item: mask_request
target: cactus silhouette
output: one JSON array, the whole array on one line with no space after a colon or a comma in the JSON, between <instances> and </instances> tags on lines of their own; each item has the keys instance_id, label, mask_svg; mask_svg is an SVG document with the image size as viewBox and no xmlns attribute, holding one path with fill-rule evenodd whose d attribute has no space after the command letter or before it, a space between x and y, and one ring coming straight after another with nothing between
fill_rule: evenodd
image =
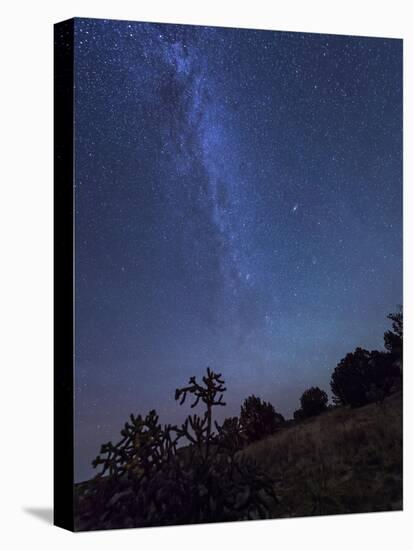
<instances>
[{"instance_id":1,"label":"cactus silhouette","mask_svg":"<svg viewBox=\"0 0 413 550\"><path fill-rule=\"evenodd\" d=\"M208 368L200 383L192 376L187 385L175 391L175 399L182 405L192 397L191 408L202 404L205 408L204 414L189 415L181 426L161 425L156 410L150 411L145 417L132 415L121 431L121 438L117 444L110 442L101 446L101 451L92 464L101 470L77 497L81 528L91 529L178 524L264 518L271 517L274 507L281 505L273 490L272 481L255 463L240 452L245 443L239 420L235 418L225 420L223 424L213 423L212 412L214 406L225 406L223 395L226 389L222 376Z\"/></svg>"},{"instance_id":2,"label":"cactus silhouette","mask_svg":"<svg viewBox=\"0 0 413 550\"><path fill-rule=\"evenodd\" d=\"M179 400L181 405L184 403L188 394L193 395L194 399L191 408L197 406L200 400L205 404L206 410L203 419L196 415L189 416L179 431L180 436L184 436L190 441L195 444L200 448L204 445L205 451L205 458L208 459L211 444L214 438L212 431L212 406L225 406L223 399L223 394L226 390L224 381L221 374L215 374L208 366L206 376L203 377L203 385L198 384L195 377L190 378L188 386L176 389L175 394L175 400ZM195 435L195 440L191 435L188 429L189 425Z\"/></svg>"}]
</instances>

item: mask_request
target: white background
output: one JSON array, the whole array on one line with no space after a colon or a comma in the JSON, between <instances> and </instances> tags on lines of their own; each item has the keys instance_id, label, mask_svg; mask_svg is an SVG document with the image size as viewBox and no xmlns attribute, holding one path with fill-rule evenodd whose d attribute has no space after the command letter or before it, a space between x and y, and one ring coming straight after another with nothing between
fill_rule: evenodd
<instances>
[{"instance_id":1,"label":"white background","mask_svg":"<svg viewBox=\"0 0 413 550\"><path fill-rule=\"evenodd\" d=\"M274 1L208 0L204 2L172 0L26 1L2 2L0 37L1 72L0 101L1 160L0 199L0 367L1 371L0 394L0 545L6 549L38 547L45 548L113 548L122 544L124 548L212 548L245 548L260 547L320 549L407 548L409 531L412 540L412 476L410 382L412 343L410 332L411 290L406 284L404 300L407 338L405 371L405 512L387 513L202 526L73 534L51 526L52 488L52 121L52 24L72 16L99 17L147 21L190 23L288 30L399 37L405 39L405 281L412 277L411 226L407 213L412 213L409 154L411 146L412 109L406 101L412 94L412 34L407 1L334 0Z\"/></svg>"}]
</instances>

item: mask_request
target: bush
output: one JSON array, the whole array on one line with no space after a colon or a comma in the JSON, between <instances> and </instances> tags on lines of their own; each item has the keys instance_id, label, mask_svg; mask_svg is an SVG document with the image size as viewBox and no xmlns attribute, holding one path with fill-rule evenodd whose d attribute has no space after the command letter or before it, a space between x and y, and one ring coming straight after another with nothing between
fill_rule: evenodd
<instances>
[{"instance_id":1,"label":"bush","mask_svg":"<svg viewBox=\"0 0 413 550\"><path fill-rule=\"evenodd\" d=\"M294 411L293 416L294 420L299 421L303 420L305 418L303 410L301 408Z\"/></svg>"},{"instance_id":2,"label":"bush","mask_svg":"<svg viewBox=\"0 0 413 550\"><path fill-rule=\"evenodd\" d=\"M252 442L272 434L276 431L285 420L281 414L277 413L271 403L268 403L253 395L246 399L241 407L240 422L242 430L247 442Z\"/></svg>"},{"instance_id":3,"label":"bush","mask_svg":"<svg viewBox=\"0 0 413 550\"><path fill-rule=\"evenodd\" d=\"M311 387L304 392L300 398L301 406L303 417L309 417L317 415L327 410L328 397L325 391L322 390L318 387Z\"/></svg>"}]
</instances>

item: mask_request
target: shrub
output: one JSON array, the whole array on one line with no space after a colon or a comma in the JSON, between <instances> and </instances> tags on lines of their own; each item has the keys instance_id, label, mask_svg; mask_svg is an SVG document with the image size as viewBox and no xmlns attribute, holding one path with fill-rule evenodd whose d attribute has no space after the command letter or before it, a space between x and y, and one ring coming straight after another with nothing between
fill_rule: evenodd
<instances>
[{"instance_id":1,"label":"shrub","mask_svg":"<svg viewBox=\"0 0 413 550\"><path fill-rule=\"evenodd\" d=\"M302 409L301 408L294 411L293 416L294 420L299 421L303 420L305 417Z\"/></svg>"},{"instance_id":2,"label":"shrub","mask_svg":"<svg viewBox=\"0 0 413 550\"><path fill-rule=\"evenodd\" d=\"M246 399L241 407L240 420L241 427L247 441L252 442L263 438L274 433L280 426L284 422L284 418L281 414L277 413L271 403L268 403L253 395Z\"/></svg>"},{"instance_id":3,"label":"shrub","mask_svg":"<svg viewBox=\"0 0 413 550\"><path fill-rule=\"evenodd\" d=\"M300 398L302 413L304 417L309 417L317 415L327 410L328 397L325 391L322 390L318 387L311 387L304 392Z\"/></svg>"}]
</instances>

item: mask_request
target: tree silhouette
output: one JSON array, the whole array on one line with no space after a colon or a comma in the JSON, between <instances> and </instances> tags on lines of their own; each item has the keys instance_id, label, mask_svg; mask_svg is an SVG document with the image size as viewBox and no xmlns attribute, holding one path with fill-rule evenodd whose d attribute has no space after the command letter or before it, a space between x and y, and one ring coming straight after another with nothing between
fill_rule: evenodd
<instances>
[{"instance_id":1,"label":"tree silhouette","mask_svg":"<svg viewBox=\"0 0 413 550\"><path fill-rule=\"evenodd\" d=\"M401 379L401 373L400 366L394 355L390 353L376 351L372 351L370 355L369 374L370 384L369 401L381 401L396 388L399 388L399 383Z\"/></svg>"},{"instance_id":2,"label":"tree silhouette","mask_svg":"<svg viewBox=\"0 0 413 550\"><path fill-rule=\"evenodd\" d=\"M303 412L303 417L309 417L317 415L327 410L328 397L325 391L322 390L318 387L312 387L304 391L300 399L302 412Z\"/></svg>"},{"instance_id":3,"label":"tree silhouette","mask_svg":"<svg viewBox=\"0 0 413 550\"><path fill-rule=\"evenodd\" d=\"M342 359L333 372L331 380L331 388L334 395L334 401L336 404L347 405L354 407L363 405L371 401L379 400L391 393L392 389L400 378L400 369L398 365L394 360L394 356L390 353L375 351L370 352L361 348L357 348L355 352L347 354L344 359Z\"/></svg>"},{"instance_id":4,"label":"tree silhouette","mask_svg":"<svg viewBox=\"0 0 413 550\"><path fill-rule=\"evenodd\" d=\"M284 418L281 414L277 413L271 403L264 402L258 397L253 395L246 398L241 408L240 419L240 423L243 431L248 442L252 442L274 433L280 426L284 422Z\"/></svg>"},{"instance_id":5,"label":"tree silhouette","mask_svg":"<svg viewBox=\"0 0 413 550\"><path fill-rule=\"evenodd\" d=\"M367 394L370 388L370 380L368 374L370 355L369 351L361 348L357 348L353 353L348 353L339 363L333 372L331 380L331 389L334 395L333 399L336 404L356 406L361 406L368 402Z\"/></svg>"},{"instance_id":6,"label":"tree silhouette","mask_svg":"<svg viewBox=\"0 0 413 550\"><path fill-rule=\"evenodd\" d=\"M384 344L386 349L393 355L395 359L399 359L402 360L403 340L403 310L401 305L399 311L388 315L387 318L392 321L392 330L386 331L384 335Z\"/></svg>"}]
</instances>

